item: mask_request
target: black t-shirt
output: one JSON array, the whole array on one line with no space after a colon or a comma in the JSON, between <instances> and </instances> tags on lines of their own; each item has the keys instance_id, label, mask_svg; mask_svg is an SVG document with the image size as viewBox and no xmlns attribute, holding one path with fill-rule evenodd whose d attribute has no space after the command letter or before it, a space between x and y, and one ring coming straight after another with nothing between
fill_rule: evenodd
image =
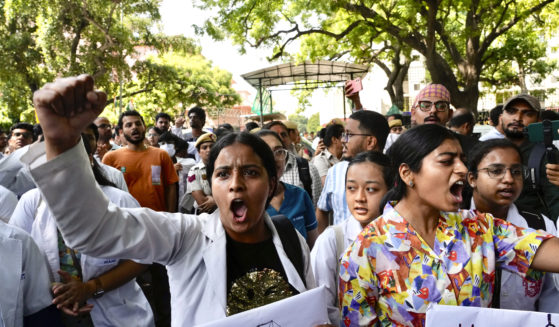
<instances>
[{"instance_id":1,"label":"black t-shirt","mask_svg":"<svg viewBox=\"0 0 559 327\"><path fill-rule=\"evenodd\" d=\"M251 244L237 242L233 240L227 234L227 291L228 295L227 300L227 311L228 315L234 314L240 312L274 302L298 293L289 283L284 269L271 237L263 242Z\"/></svg>"}]
</instances>

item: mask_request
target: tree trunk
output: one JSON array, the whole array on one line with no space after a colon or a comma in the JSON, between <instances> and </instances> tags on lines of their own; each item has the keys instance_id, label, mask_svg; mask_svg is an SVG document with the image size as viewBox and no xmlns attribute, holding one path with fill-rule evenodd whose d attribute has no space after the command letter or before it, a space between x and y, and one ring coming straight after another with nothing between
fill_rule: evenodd
<instances>
[{"instance_id":1,"label":"tree trunk","mask_svg":"<svg viewBox=\"0 0 559 327\"><path fill-rule=\"evenodd\" d=\"M478 71L481 64L474 64L464 63L463 69L469 72L465 78L469 79L465 81L465 87L460 88L453 72L448 63L437 53L427 53L426 60L427 69L431 75L433 83L442 84L450 91L451 103L455 108L463 108L467 109L475 115L477 115L477 107L479 95L479 74L475 72Z\"/></svg>"},{"instance_id":2,"label":"tree trunk","mask_svg":"<svg viewBox=\"0 0 559 327\"><path fill-rule=\"evenodd\" d=\"M518 64L519 68L518 81L518 85L519 85L521 89L521 93L528 93L528 89L526 85L526 74L523 66L519 63Z\"/></svg>"}]
</instances>

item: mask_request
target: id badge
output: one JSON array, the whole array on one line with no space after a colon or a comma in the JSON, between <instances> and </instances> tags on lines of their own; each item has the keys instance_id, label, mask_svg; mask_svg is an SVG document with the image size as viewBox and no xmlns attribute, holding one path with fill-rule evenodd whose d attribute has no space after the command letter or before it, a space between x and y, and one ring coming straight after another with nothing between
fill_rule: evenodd
<instances>
[{"instance_id":1,"label":"id badge","mask_svg":"<svg viewBox=\"0 0 559 327\"><path fill-rule=\"evenodd\" d=\"M157 166L153 165L151 167L151 175L152 185L161 185L161 166Z\"/></svg>"}]
</instances>

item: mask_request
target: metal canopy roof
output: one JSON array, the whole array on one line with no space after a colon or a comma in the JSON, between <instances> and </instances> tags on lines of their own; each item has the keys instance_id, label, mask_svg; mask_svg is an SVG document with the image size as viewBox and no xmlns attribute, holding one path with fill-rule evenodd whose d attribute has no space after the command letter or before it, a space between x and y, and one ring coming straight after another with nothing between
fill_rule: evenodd
<instances>
[{"instance_id":1,"label":"metal canopy roof","mask_svg":"<svg viewBox=\"0 0 559 327\"><path fill-rule=\"evenodd\" d=\"M344 82L358 77L363 78L368 72L368 66L363 65L340 62L322 60L316 62L308 61L298 64L290 63L280 64L241 75L247 82L257 89L261 87L267 88L277 86L289 84L293 84L298 81L306 81L331 82Z\"/></svg>"}]
</instances>

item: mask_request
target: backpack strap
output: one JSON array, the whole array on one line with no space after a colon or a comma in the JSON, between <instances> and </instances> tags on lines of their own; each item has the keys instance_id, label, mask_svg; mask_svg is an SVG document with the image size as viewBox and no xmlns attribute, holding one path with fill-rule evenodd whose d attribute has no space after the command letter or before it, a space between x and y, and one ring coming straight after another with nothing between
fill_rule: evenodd
<instances>
[{"instance_id":1,"label":"backpack strap","mask_svg":"<svg viewBox=\"0 0 559 327\"><path fill-rule=\"evenodd\" d=\"M333 229L335 234L336 248L336 278L338 278L340 270L340 261L345 249L344 242L344 232L342 226L338 225L333 225L328 227ZM336 297L336 305L340 304L339 303L339 299L340 298Z\"/></svg>"},{"instance_id":2,"label":"backpack strap","mask_svg":"<svg viewBox=\"0 0 559 327\"><path fill-rule=\"evenodd\" d=\"M312 201L313 200L312 188L312 179L310 174L310 170L309 163L307 160L302 157L298 156L296 156L297 167L298 169L300 180L302 181L304 188L309 195Z\"/></svg>"},{"instance_id":3,"label":"backpack strap","mask_svg":"<svg viewBox=\"0 0 559 327\"><path fill-rule=\"evenodd\" d=\"M528 164L529 172L528 181L532 189L532 190L539 191L541 182L540 178L541 168L541 163L546 152L546 146L542 143L536 143L533 148L529 155Z\"/></svg>"},{"instance_id":4,"label":"backpack strap","mask_svg":"<svg viewBox=\"0 0 559 327\"><path fill-rule=\"evenodd\" d=\"M304 264L302 252L302 249L296 229L293 226L290 220L284 215L276 215L271 217L273 223L277 231L281 241L283 247L285 252L292 263L296 269L306 288L306 281L304 271Z\"/></svg>"},{"instance_id":5,"label":"backpack strap","mask_svg":"<svg viewBox=\"0 0 559 327\"><path fill-rule=\"evenodd\" d=\"M518 208L518 211L522 217L526 220L529 227L535 229L546 230L545 220L541 214L527 211Z\"/></svg>"}]
</instances>

